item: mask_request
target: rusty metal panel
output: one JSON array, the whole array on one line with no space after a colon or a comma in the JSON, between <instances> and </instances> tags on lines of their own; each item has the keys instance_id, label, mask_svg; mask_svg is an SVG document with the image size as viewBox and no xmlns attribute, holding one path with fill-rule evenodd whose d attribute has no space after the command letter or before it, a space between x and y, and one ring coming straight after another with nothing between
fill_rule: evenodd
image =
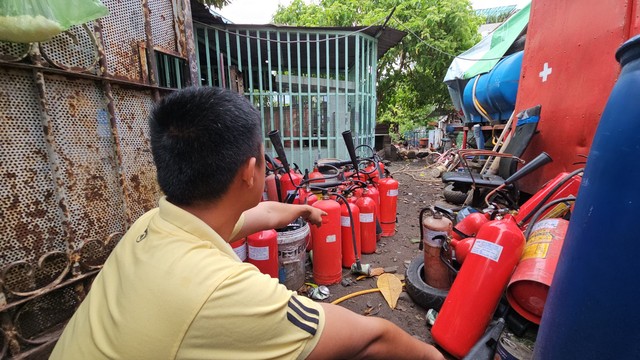
<instances>
[{"instance_id":1,"label":"rusty metal panel","mask_svg":"<svg viewBox=\"0 0 640 360\"><path fill-rule=\"evenodd\" d=\"M82 25L70 27L70 29L57 35L52 39L46 42L40 43L40 51L44 58L51 64L59 68L77 71L90 71L95 73L95 66L98 61L98 49L92 23Z\"/></svg>"},{"instance_id":2,"label":"rusty metal panel","mask_svg":"<svg viewBox=\"0 0 640 360\"><path fill-rule=\"evenodd\" d=\"M94 82L87 80L70 80L62 76L46 75L46 99L49 106L48 112L52 120L51 131L54 141L53 147L59 159L59 175L62 185L59 190L67 207L68 218L72 234L69 240L71 248L77 248L90 239L104 241L110 234L123 231L125 227L125 215L122 191L119 181L118 170L112 133L103 93Z\"/></svg>"},{"instance_id":3,"label":"rusty metal panel","mask_svg":"<svg viewBox=\"0 0 640 360\"><path fill-rule=\"evenodd\" d=\"M157 200L162 195L156 178L156 169L152 158L149 139L148 116L153 105L152 95L150 91L136 90L113 86L112 89L115 106L116 118L122 162L122 169L126 189L128 209L132 222L147 211L157 206Z\"/></svg>"},{"instance_id":4,"label":"rusty metal panel","mask_svg":"<svg viewBox=\"0 0 640 360\"><path fill-rule=\"evenodd\" d=\"M52 251L66 251L66 245L61 214L56 199L55 182L46 146L39 102L31 71L0 69L0 155L0 240L0 269L19 261L34 263L43 255Z\"/></svg>"},{"instance_id":5,"label":"rusty metal panel","mask_svg":"<svg viewBox=\"0 0 640 360\"><path fill-rule=\"evenodd\" d=\"M19 61L28 55L28 52L30 48L30 44L18 43L14 43L10 42L0 41L0 60L14 62Z\"/></svg>"},{"instance_id":6,"label":"rusty metal panel","mask_svg":"<svg viewBox=\"0 0 640 360\"><path fill-rule=\"evenodd\" d=\"M145 24L142 6L140 1L105 0L102 2L109 8L110 14L101 19L104 47L107 63L107 72L114 76L140 82L142 78L141 73L140 57L138 53L138 43L146 40L144 24Z\"/></svg>"},{"instance_id":7,"label":"rusty metal panel","mask_svg":"<svg viewBox=\"0 0 640 360\"><path fill-rule=\"evenodd\" d=\"M170 52L177 53L176 44L176 35L174 23L174 14L172 0L148 0L148 4L150 15L152 37L154 45Z\"/></svg>"}]
</instances>

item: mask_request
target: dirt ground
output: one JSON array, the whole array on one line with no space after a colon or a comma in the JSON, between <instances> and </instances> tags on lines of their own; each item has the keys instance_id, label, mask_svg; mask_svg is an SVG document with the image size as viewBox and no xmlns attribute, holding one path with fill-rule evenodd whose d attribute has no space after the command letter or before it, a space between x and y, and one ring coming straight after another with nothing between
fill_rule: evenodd
<instances>
[{"instance_id":1,"label":"dirt ground","mask_svg":"<svg viewBox=\"0 0 640 360\"><path fill-rule=\"evenodd\" d=\"M404 279L406 269L412 259L423 254L418 249L419 230L418 223L420 209L437 203L442 205L444 201L442 194L443 184L439 178L434 179L427 173L426 162L420 159L392 162L388 168L392 175L399 183L399 189L397 213L397 233L391 237L384 237L379 241L376 253L362 256L361 262L370 264L374 267L390 268L397 267L397 275ZM407 293L403 291L394 310L390 309L380 292L361 295L340 303L340 305L360 314L388 319L418 339L433 344L427 325L426 316L427 311L414 303ZM376 287L376 278L369 278L358 281L355 285L345 286L338 284L329 287L331 294L325 302L331 302L345 295L359 291ZM345 268L342 277L355 280L356 276L353 275Z\"/></svg>"}]
</instances>

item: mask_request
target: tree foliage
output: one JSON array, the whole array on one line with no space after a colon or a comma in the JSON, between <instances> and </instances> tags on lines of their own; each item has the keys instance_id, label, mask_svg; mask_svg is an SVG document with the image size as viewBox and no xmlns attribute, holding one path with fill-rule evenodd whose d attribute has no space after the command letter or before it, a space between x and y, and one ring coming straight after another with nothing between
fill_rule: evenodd
<instances>
[{"instance_id":1,"label":"tree foliage","mask_svg":"<svg viewBox=\"0 0 640 360\"><path fill-rule=\"evenodd\" d=\"M446 87L442 81L453 58L450 54L458 54L474 45L479 40L478 27L483 21L472 9L469 0L321 0L316 3L307 4L302 0L294 0L288 7L279 6L274 18L274 24L298 26L356 26L381 25L395 6L396 10L387 25L408 33L400 43L388 51L378 63L378 84L377 88L378 108L378 120L406 128L412 125L425 125L431 115L449 112L453 108Z\"/></svg>"}]
</instances>

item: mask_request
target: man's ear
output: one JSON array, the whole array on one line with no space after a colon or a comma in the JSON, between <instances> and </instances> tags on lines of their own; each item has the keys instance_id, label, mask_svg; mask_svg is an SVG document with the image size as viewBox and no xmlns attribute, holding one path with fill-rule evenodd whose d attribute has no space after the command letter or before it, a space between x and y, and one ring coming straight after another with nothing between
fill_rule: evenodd
<instances>
[{"instance_id":1,"label":"man's ear","mask_svg":"<svg viewBox=\"0 0 640 360\"><path fill-rule=\"evenodd\" d=\"M242 166L241 173L241 177L242 181L248 185L251 188L254 184L254 178L255 172L257 169L256 165L257 159L254 157L250 157Z\"/></svg>"}]
</instances>

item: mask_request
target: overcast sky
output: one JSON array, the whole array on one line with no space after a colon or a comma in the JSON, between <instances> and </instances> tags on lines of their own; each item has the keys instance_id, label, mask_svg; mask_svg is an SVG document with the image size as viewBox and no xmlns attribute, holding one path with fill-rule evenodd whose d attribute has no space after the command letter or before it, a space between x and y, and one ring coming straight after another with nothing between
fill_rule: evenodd
<instances>
[{"instance_id":1,"label":"overcast sky","mask_svg":"<svg viewBox=\"0 0 640 360\"><path fill-rule=\"evenodd\" d=\"M236 24L266 24L270 22L273 15L276 11L279 4L285 6L289 4L292 0L232 0L231 4L218 11L222 15ZM471 0L473 7L479 9L516 4L522 6L531 0Z\"/></svg>"}]
</instances>

